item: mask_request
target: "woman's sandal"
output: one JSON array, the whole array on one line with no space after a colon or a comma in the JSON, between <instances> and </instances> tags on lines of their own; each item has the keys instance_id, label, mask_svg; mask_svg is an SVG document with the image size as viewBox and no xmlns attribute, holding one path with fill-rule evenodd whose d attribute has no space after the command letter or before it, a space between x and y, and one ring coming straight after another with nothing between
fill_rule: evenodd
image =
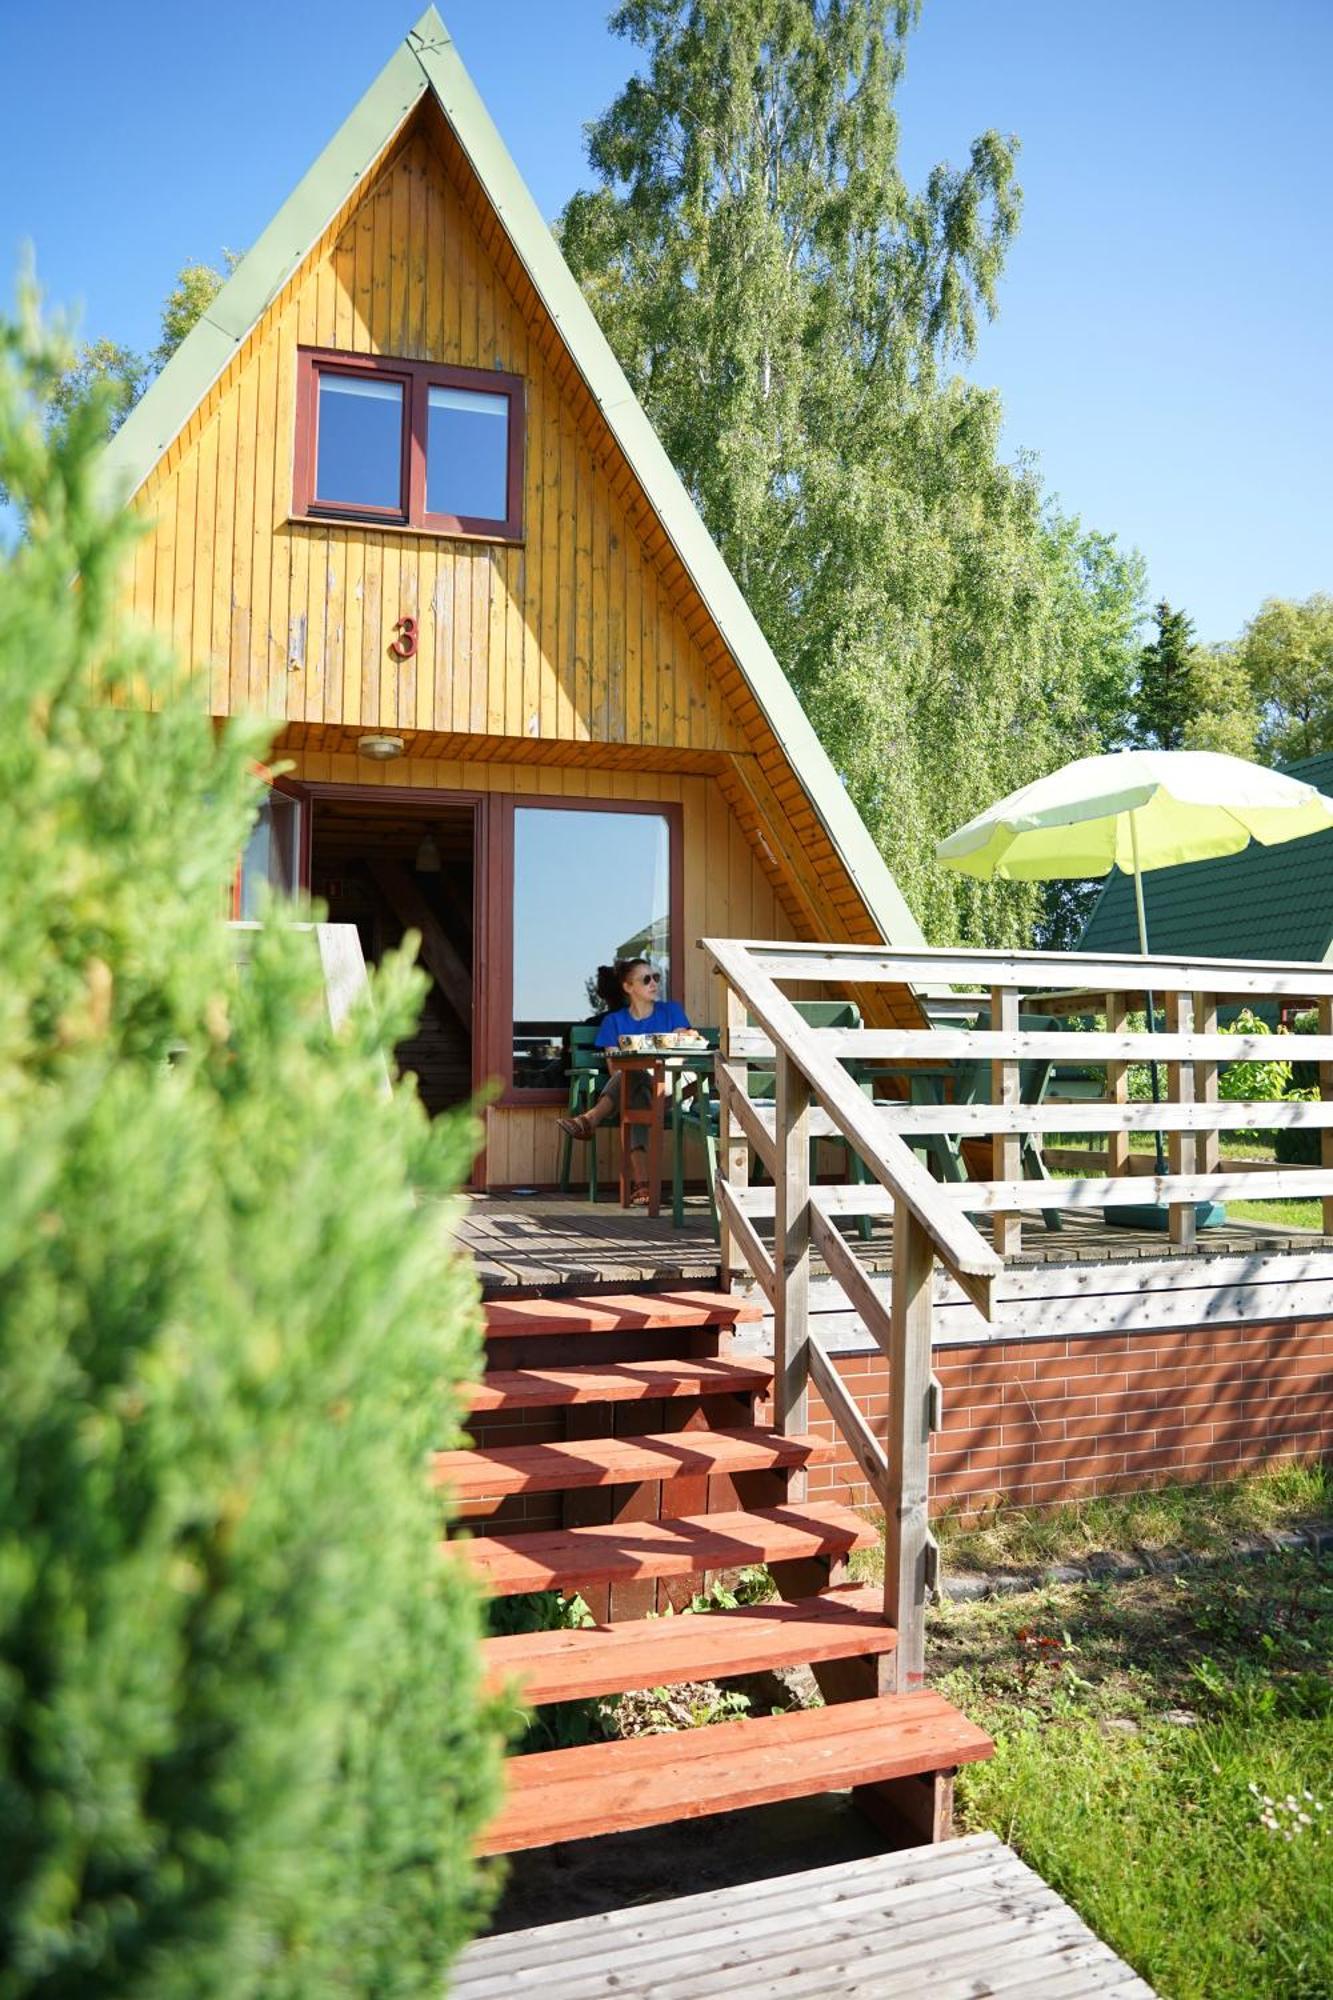
<instances>
[{"instance_id":1,"label":"woman's sandal","mask_svg":"<svg viewBox=\"0 0 1333 2000\"><path fill-rule=\"evenodd\" d=\"M650 1187L648 1182L632 1182L629 1200L630 1208L648 1207L650 1199Z\"/></svg>"},{"instance_id":2,"label":"woman's sandal","mask_svg":"<svg viewBox=\"0 0 1333 2000\"><path fill-rule=\"evenodd\" d=\"M590 1140L596 1129L597 1121L593 1121L587 1114L577 1114L571 1117L560 1117L557 1122L561 1132L572 1138L582 1141Z\"/></svg>"}]
</instances>

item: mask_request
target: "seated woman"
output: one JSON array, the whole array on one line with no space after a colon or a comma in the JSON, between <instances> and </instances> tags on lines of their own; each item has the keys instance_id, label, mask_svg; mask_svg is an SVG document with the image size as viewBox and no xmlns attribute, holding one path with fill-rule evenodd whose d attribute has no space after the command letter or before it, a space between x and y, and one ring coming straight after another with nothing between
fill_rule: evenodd
<instances>
[{"instance_id":1,"label":"seated woman","mask_svg":"<svg viewBox=\"0 0 1333 2000\"><path fill-rule=\"evenodd\" d=\"M629 958L597 969L597 991L607 1010L600 1023L594 1045L602 1050L616 1049L623 1034L666 1034L691 1027L682 1005L660 998L662 974L644 958ZM614 1073L589 1112L559 1119L560 1130L583 1141L607 1119L619 1115L624 1074ZM645 1206L649 1198L646 1158L648 1127L641 1125L631 1128L630 1205ZM652 1077L644 1071L629 1072L631 1106L639 1110L651 1106L653 1095Z\"/></svg>"}]
</instances>

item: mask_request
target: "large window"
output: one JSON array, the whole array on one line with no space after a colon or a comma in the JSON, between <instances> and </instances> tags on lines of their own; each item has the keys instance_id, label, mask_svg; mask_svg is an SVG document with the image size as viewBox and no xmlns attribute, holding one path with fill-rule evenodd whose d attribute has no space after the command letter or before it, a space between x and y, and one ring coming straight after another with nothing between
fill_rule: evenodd
<instances>
[{"instance_id":1,"label":"large window","mask_svg":"<svg viewBox=\"0 0 1333 2000\"><path fill-rule=\"evenodd\" d=\"M293 510L301 518L365 520L429 532L517 540L522 534L523 440L523 384L519 377L410 361L300 349Z\"/></svg>"},{"instance_id":2,"label":"large window","mask_svg":"<svg viewBox=\"0 0 1333 2000\"><path fill-rule=\"evenodd\" d=\"M589 1020L596 1012L593 986L598 966L632 954L650 957L664 970L662 997L675 996L672 979L678 949L679 906L677 816L671 808L623 809L611 804L584 809L515 804L512 818L510 924L512 986L511 1080L514 1090L565 1092L568 1032L572 1024Z\"/></svg>"},{"instance_id":3,"label":"large window","mask_svg":"<svg viewBox=\"0 0 1333 2000\"><path fill-rule=\"evenodd\" d=\"M291 897L301 889L307 830L304 802L299 798L275 788L265 794L239 864L233 900L233 916L250 920L260 915L265 891Z\"/></svg>"}]
</instances>

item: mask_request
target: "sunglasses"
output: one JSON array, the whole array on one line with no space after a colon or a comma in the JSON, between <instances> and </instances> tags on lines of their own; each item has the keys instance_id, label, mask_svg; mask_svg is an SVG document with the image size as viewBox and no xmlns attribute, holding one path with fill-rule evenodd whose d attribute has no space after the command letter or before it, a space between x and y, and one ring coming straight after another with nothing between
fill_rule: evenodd
<instances>
[{"instance_id":1,"label":"sunglasses","mask_svg":"<svg viewBox=\"0 0 1333 2000\"><path fill-rule=\"evenodd\" d=\"M650 972L635 976L633 983L644 985L652 984L656 985L661 983L661 974L657 972Z\"/></svg>"}]
</instances>

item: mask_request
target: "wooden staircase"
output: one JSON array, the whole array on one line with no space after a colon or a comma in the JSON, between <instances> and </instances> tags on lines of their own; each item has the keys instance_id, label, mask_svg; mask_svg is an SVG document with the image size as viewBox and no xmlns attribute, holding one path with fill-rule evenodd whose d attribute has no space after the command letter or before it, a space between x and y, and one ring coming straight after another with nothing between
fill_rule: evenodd
<instances>
[{"instance_id":1,"label":"wooden staircase","mask_svg":"<svg viewBox=\"0 0 1333 2000\"><path fill-rule=\"evenodd\" d=\"M757 1405L772 1389L772 1364L731 1350L731 1327L760 1313L726 1294L686 1292L494 1303L487 1308L487 1373L472 1395L473 1447L435 1455L432 1477L456 1496L458 1546L497 1596L550 1589L583 1596L598 1621L589 1627L501 1636L486 1642L485 1675L492 1689L510 1685L533 1707L650 1687L811 1666L827 1706L511 1758L506 1801L482 1842L485 1853L500 1853L848 1787L871 1814L906 1820L919 1839L947 1832L950 1778L955 1765L990 1754L991 1741L935 1693L885 1691L898 1636L884 1618L881 1589L847 1581L848 1555L877 1541L875 1527L846 1507L805 1498L805 1469L831 1452L820 1438L759 1423ZM678 1618L652 1615L684 1608L708 1577L764 1564L777 1583L778 1601Z\"/></svg>"}]
</instances>

